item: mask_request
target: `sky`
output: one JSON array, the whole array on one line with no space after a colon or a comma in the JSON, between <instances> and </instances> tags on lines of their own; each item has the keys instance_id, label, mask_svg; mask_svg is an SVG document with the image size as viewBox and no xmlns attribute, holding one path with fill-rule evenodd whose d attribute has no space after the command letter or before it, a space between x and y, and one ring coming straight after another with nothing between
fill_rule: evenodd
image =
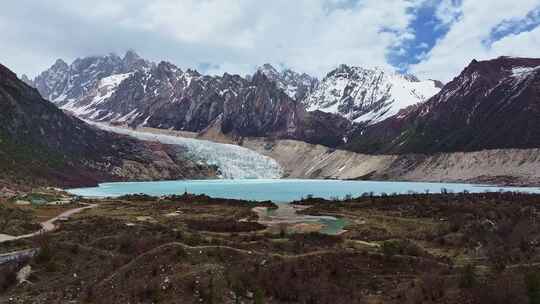
<instances>
[{"instance_id":1,"label":"sky","mask_svg":"<svg viewBox=\"0 0 540 304\"><path fill-rule=\"evenodd\" d=\"M279 0L266 1L252 0L49 0L19 0L3 3L0 13L0 30L4 41L0 49L0 62L19 74L25 73L33 77L53 64L58 57L69 63L78 57L115 53L122 55L126 50L133 49L143 57L155 61L167 60L183 68L195 68L206 74L236 73L243 75L253 72L257 66L268 63L321 77L340 64L368 67L377 66L417 75L421 79L436 79L446 82L452 79L473 59L482 60L503 56L540 57L540 0Z\"/></svg>"}]
</instances>

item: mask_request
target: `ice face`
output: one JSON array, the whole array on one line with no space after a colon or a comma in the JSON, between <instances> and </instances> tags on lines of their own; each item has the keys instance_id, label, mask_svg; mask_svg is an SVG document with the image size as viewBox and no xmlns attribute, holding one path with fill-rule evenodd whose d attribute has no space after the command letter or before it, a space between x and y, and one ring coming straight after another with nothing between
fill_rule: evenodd
<instances>
[{"instance_id":1,"label":"ice face","mask_svg":"<svg viewBox=\"0 0 540 304\"><path fill-rule=\"evenodd\" d=\"M193 159L197 159L209 165L215 165L219 168L222 178L231 179L269 179L280 178L283 174L283 170L276 161L268 157L246 148L230 144L222 144L208 141L154 133L138 131L125 128L87 121L90 124L104 130L120 134L128 135L146 141L155 141L166 144L179 145L187 148L188 152Z\"/></svg>"}]
</instances>

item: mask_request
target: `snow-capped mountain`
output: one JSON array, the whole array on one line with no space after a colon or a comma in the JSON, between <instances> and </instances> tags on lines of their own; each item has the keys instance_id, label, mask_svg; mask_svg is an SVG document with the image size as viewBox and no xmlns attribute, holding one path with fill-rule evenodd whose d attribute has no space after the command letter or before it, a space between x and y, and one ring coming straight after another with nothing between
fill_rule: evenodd
<instances>
[{"instance_id":1,"label":"snow-capped mountain","mask_svg":"<svg viewBox=\"0 0 540 304\"><path fill-rule=\"evenodd\" d=\"M488 149L517 148L527 148L540 147L540 59L526 58L501 57L492 60L482 61L474 60L436 95L425 102L400 113L382 122L358 130L351 137L349 147L357 151L372 153L423 153L465 151Z\"/></svg>"},{"instance_id":2,"label":"snow-capped mountain","mask_svg":"<svg viewBox=\"0 0 540 304\"><path fill-rule=\"evenodd\" d=\"M210 76L201 74L194 70L183 70L168 62L153 63L137 60L140 64L133 66L128 58L139 57L129 53L122 59L114 55L77 59L70 67L62 61L56 62L51 68L37 77L35 83L43 83L37 87L50 97L61 108L71 112L84 119L141 126L199 132L219 122L221 132L237 137L250 136L265 136L300 139L310 142L336 146L343 143L343 135L351 125L341 117L332 115L323 115L317 112L307 113L301 102L294 100L281 88L279 82L270 80L265 72L259 71L247 79L237 75ZM296 85L295 96L303 93L303 81L312 85L313 79L290 71L284 71L282 80L290 80L288 87L291 94L293 84ZM83 69L79 62L93 61ZM82 77L84 82L78 81ZM84 75L75 77L71 75Z\"/></svg>"},{"instance_id":3,"label":"snow-capped mountain","mask_svg":"<svg viewBox=\"0 0 540 304\"><path fill-rule=\"evenodd\" d=\"M99 79L95 85L95 87L89 91L87 95L83 96L79 99L71 99L66 102L63 100L57 100L62 109L69 111L79 116L92 119L97 113L97 107L102 103L108 100L117 89L121 82L128 78L133 73L125 73L123 74L116 74Z\"/></svg>"},{"instance_id":4,"label":"snow-capped mountain","mask_svg":"<svg viewBox=\"0 0 540 304\"><path fill-rule=\"evenodd\" d=\"M40 74L31 82L45 98L61 106L69 102L76 102L95 88L97 83L103 78L113 75L133 72L137 70L145 70L151 68L151 63L141 58L134 51L128 51L123 58L114 54L110 54L105 56L94 56L76 59L70 66L63 59L58 59L53 66Z\"/></svg>"},{"instance_id":5,"label":"snow-capped mountain","mask_svg":"<svg viewBox=\"0 0 540 304\"><path fill-rule=\"evenodd\" d=\"M33 87L34 85L33 81L25 74L22 74L20 78L20 80L27 84L28 85Z\"/></svg>"},{"instance_id":6,"label":"snow-capped mountain","mask_svg":"<svg viewBox=\"0 0 540 304\"><path fill-rule=\"evenodd\" d=\"M411 75L404 75L393 72L389 72L379 68L369 69L342 65L326 75L316 88L303 100L309 111L319 110L326 112L339 114L354 122L372 124L383 120L397 113L402 109L425 100L434 95L440 90L439 83L433 80L421 81Z\"/></svg>"},{"instance_id":7,"label":"snow-capped mountain","mask_svg":"<svg viewBox=\"0 0 540 304\"><path fill-rule=\"evenodd\" d=\"M100 181L198 178L215 176L215 168L202 163L187 156L183 147L158 145L131 139L95 129L58 109L54 104L42 98L38 91L17 78L16 74L0 63L0 180L23 185L27 187L55 183L59 185L72 187L76 186L93 185Z\"/></svg>"},{"instance_id":8,"label":"snow-capped mountain","mask_svg":"<svg viewBox=\"0 0 540 304\"><path fill-rule=\"evenodd\" d=\"M269 64L265 64L257 69L272 81L276 82L277 86L285 92L290 97L295 100L303 100L318 86L318 79L307 74L303 73L298 73L290 69L284 69L279 71Z\"/></svg>"}]
</instances>

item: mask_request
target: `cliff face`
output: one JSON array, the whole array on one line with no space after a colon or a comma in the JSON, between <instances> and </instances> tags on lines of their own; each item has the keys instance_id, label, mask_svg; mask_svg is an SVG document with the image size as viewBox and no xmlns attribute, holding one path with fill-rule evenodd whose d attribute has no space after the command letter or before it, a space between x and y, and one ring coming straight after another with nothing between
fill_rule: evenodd
<instances>
[{"instance_id":1,"label":"cliff face","mask_svg":"<svg viewBox=\"0 0 540 304\"><path fill-rule=\"evenodd\" d=\"M34 84L45 96L49 96L55 104L79 117L95 121L165 129L198 132L203 130L219 121L223 133L234 137L263 136L282 138L292 138L314 143L336 146L344 143L343 136L351 126L350 122L338 115L307 112L299 98L303 98L315 84L312 78L289 71L285 71L281 74L270 73L268 69L261 69L247 79L236 75L208 76L189 69L184 71L169 62L150 63L140 58L133 53L127 53L123 59L114 55L78 59L70 65L60 60L36 78Z\"/></svg>"},{"instance_id":2,"label":"cliff face","mask_svg":"<svg viewBox=\"0 0 540 304\"><path fill-rule=\"evenodd\" d=\"M197 164L182 156L186 153L177 147L150 144L115 135L92 128L77 118L65 114L54 105L42 98L38 91L17 78L16 74L0 64L0 143L0 179L19 183L34 184L52 184L66 186L90 184L107 180L148 179L162 179L213 176L214 172L212 168Z\"/></svg>"},{"instance_id":3,"label":"cliff face","mask_svg":"<svg viewBox=\"0 0 540 304\"><path fill-rule=\"evenodd\" d=\"M346 148L359 152L378 154L383 153L425 153L467 151L476 151L485 149L536 148L540 147L540 59L501 57L496 59L482 62L474 61L436 95L424 103L407 109L377 124L363 128L357 128Z\"/></svg>"}]
</instances>

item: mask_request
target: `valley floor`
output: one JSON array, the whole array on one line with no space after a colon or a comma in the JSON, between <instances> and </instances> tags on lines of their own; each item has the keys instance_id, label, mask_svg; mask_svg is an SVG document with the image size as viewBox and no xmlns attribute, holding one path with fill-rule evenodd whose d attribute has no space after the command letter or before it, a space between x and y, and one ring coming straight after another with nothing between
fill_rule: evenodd
<instances>
[{"instance_id":1,"label":"valley floor","mask_svg":"<svg viewBox=\"0 0 540 304\"><path fill-rule=\"evenodd\" d=\"M339 201L329 201L313 198L293 203L303 206L299 212L309 215L331 215L347 220L346 232L336 236L300 232L285 224L269 228L259 223L256 208L276 208L271 202L258 203L187 195L158 198L142 195L125 196L115 199L83 200L98 206L72 215L70 219L58 222L59 228L47 234L0 244L0 253L38 249L34 254L21 255L18 259L0 265L0 302L13 303L305 303L526 303L540 292L540 223L537 217L540 211L540 195L509 193L461 194L423 194L377 197L366 196ZM37 215L43 207L31 205L28 211ZM22 208L11 202L2 202L4 208ZM36 223L37 219L32 216L25 218L28 224ZM63 208L75 208L77 203L73 203Z\"/></svg>"}]
</instances>

